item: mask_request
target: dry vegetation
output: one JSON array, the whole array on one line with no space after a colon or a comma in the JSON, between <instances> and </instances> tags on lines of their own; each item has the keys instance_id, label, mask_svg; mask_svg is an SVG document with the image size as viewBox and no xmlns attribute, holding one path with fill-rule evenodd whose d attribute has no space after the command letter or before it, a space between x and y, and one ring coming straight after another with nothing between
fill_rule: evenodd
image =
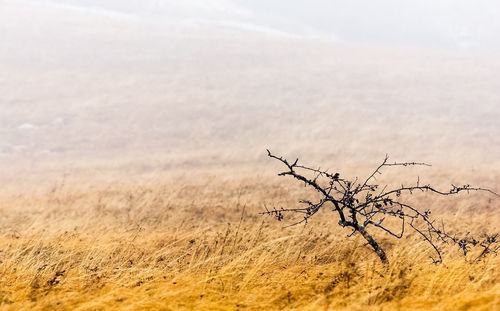
<instances>
[{"instance_id":1,"label":"dry vegetation","mask_svg":"<svg viewBox=\"0 0 500 311\"><path fill-rule=\"evenodd\" d=\"M290 207L305 190L301 187L286 186L272 174L244 172L247 177L236 177L226 169L202 173L193 170L179 174L136 177L133 181L89 183L69 181L46 190L40 189L27 193L3 191L0 201L0 308L7 310L51 310L152 309L176 310L189 309L231 310L242 309L360 310L420 309L425 310L492 310L500 308L500 257L489 257L473 263L474 253L464 258L456 248L445 248L444 263L436 265L428 258L432 251L416 235L410 235L397 243L381 236L391 262L386 268L360 238L344 239L350 231L338 227L331 211L322 211L305 227L284 228L273 219L258 215L264 203ZM415 197L416 203L437 209L437 217L450 217L450 231L479 233L499 229L498 200L486 195L472 194L444 200L427 195Z\"/></svg>"},{"instance_id":2,"label":"dry vegetation","mask_svg":"<svg viewBox=\"0 0 500 311\"><path fill-rule=\"evenodd\" d=\"M307 225L285 228L273 218L259 215L267 206L296 207L306 189L275 176L281 168L268 161L265 148L312 165L320 164L350 178L367 176L388 152L393 159L431 162L434 168L384 174L388 183L415 183L416 177L441 189L449 189L450 183L483 186L500 193L500 92L500 59L496 53L470 54L445 51L399 50L269 37L217 29L182 29L134 20L118 20L45 6L26 6L25 1L0 1L0 226L0 310L81 310L126 309L262 310L285 309L316 310L500 310L500 255L473 262L477 251L464 258L456 247L444 247L443 264L432 264L432 250L414 234L396 242L382 234L377 236L391 261L386 268L360 238L345 239L351 230L339 228L337 216L324 208ZM446 218L449 232L478 234L500 231L499 200L483 192L444 199L427 194L413 196L415 208L432 209L434 218Z\"/></svg>"}]
</instances>

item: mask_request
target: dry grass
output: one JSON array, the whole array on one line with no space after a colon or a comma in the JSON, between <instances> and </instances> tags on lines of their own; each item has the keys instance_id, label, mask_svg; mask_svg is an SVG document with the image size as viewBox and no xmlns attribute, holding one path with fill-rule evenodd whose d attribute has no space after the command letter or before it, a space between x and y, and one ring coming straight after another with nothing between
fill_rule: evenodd
<instances>
[{"instance_id":1,"label":"dry grass","mask_svg":"<svg viewBox=\"0 0 500 311\"><path fill-rule=\"evenodd\" d=\"M431 265L428 247L413 235L398 242L379 235L391 261L387 268L356 238L346 239L347 232L337 227L337 219L326 210L317 214L308 227L281 228L283 224L259 215L264 203L279 206L295 205L304 190L290 181L273 178L278 169L266 167L265 148L342 172L363 177L388 152L394 159L430 162L437 167L420 174L421 180L446 189L450 182L484 186L500 192L500 92L500 59L497 54L475 54L381 48L291 40L204 29L181 30L158 24L111 20L74 11L0 1L1 38L5 48L0 49L0 93L4 99L0 120L0 310L207 309L395 310L500 310L500 257L491 257L473 264L474 253L463 259L455 248L445 249L445 264ZM430 196L419 197L417 206L434 209L436 218L447 218L451 231L476 233L499 231L498 200L487 195L477 194L448 200ZM417 172L410 171L404 183L416 181ZM397 172L388 181L403 182Z\"/></svg>"},{"instance_id":2,"label":"dry grass","mask_svg":"<svg viewBox=\"0 0 500 311\"><path fill-rule=\"evenodd\" d=\"M112 182L89 185L61 185L50 189L21 194L3 192L0 201L0 308L7 310L50 310L153 309L176 310L189 309L231 310L240 309L367 310L417 309L426 310L492 310L500 308L500 257L489 257L483 261L471 263L474 254L467 258L461 257L455 249L446 249L445 264L431 265L427 246L412 235L398 242L382 238L392 263L387 267L382 266L360 239L344 239L347 233L336 226L336 221L328 211L321 212L308 227L282 228L282 224L258 215L263 203L282 205L293 204L303 190L278 179L268 178L264 182L260 177L238 178L218 174L199 177L196 181L189 181L188 177L138 179L134 182ZM463 231L463 225L475 233L498 229L499 218L493 211L498 202L485 195L475 196L448 201L421 198L422 202L438 210L439 217L452 217L451 226L452 230Z\"/></svg>"}]
</instances>

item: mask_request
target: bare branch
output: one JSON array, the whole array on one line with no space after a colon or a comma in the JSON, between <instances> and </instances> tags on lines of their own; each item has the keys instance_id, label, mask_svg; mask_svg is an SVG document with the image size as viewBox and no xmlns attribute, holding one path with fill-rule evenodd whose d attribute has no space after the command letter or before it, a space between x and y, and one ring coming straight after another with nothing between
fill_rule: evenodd
<instances>
[{"instance_id":1,"label":"bare branch","mask_svg":"<svg viewBox=\"0 0 500 311\"><path fill-rule=\"evenodd\" d=\"M387 263L387 256L382 248L367 230L370 225L375 229L398 239L404 236L407 226L417 233L429 245L437 255L437 259L431 256L433 263L439 263L443 261L439 244L456 244L465 256L474 247L481 247L482 251L474 261L480 260L488 254L496 254L500 248L497 234L491 235L484 235L482 240L475 239L467 234L461 238L447 233L443 221L438 227L435 220L430 219L431 210L427 210L423 212L402 200L405 195L411 195L415 191L432 193L444 196L454 195L463 192L488 192L500 198L493 190L468 185L458 186L452 185L451 189L447 191L438 190L428 184L421 185L419 176L414 186L406 186L402 185L398 188L386 191L387 185L383 186L381 191L377 190L380 185L371 183L376 180L376 175L382 174L381 169L386 166L431 166L422 162L389 162L387 154L383 161L367 178L362 184L357 184L357 178L353 181L340 177L339 173L333 174L319 168L313 168L298 164L298 158L293 163L282 157L275 156L267 149L268 156L284 164L287 170L278 174L280 176L291 176L318 192L322 197L317 204L307 200L298 201L306 207L282 209L269 209L264 205L266 210L260 214L274 216L280 222L286 213L301 214L301 219L286 227L302 224L307 225L310 218L318 212L326 203L331 203L339 216L338 224L342 227L349 227L352 231L348 236L358 233L363 236L383 263ZM396 223L400 228L397 233L390 229Z\"/></svg>"}]
</instances>

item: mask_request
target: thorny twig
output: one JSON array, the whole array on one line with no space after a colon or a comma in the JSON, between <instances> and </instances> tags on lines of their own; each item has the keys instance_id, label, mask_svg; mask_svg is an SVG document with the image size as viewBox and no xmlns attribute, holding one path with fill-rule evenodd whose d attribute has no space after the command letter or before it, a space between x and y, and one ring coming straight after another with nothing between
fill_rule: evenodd
<instances>
[{"instance_id":1,"label":"thorny twig","mask_svg":"<svg viewBox=\"0 0 500 311\"><path fill-rule=\"evenodd\" d=\"M274 216L281 221L286 213L297 213L302 215L302 219L290 226L301 224L307 224L309 219L326 205L330 205L339 216L339 225L353 230L350 236L356 233L360 233L377 254L383 263L388 262L385 252L366 229L371 225L395 238L402 239L408 227L417 233L432 247L438 258L431 257L434 263L442 263L442 255L439 247L440 243L457 245L465 255L475 246L481 246L482 252L475 260L479 260L487 254L496 254L500 248L497 234L492 235L484 234L481 239L475 239L467 234L461 238L450 234L445 230L443 222L440 226L430 218L431 210L422 211L402 201L404 195L412 194L416 191L432 193L445 196L457 194L461 192L484 191L500 197L497 193L485 188L473 187L467 184L462 186L451 185L451 189L447 191L438 190L428 184L422 186L418 177L416 184L412 186L401 186L394 189L388 189L386 185L379 191L379 185L375 183L376 175L380 175L382 167L403 166L430 166L429 164L418 162L397 162L389 163L387 154L382 163L361 183L342 178L339 173L332 174L319 168L315 169L298 164L298 159L292 162L282 157L274 155L267 149L268 156L280 162L286 166L286 170L277 175L282 176L291 176L317 191L321 195L321 199L316 203L306 200L299 201L304 207L282 209L267 209L262 214ZM395 232L383 223L386 217L397 220L400 224L400 230ZM306 176L306 172L313 173L312 178Z\"/></svg>"}]
</instances>

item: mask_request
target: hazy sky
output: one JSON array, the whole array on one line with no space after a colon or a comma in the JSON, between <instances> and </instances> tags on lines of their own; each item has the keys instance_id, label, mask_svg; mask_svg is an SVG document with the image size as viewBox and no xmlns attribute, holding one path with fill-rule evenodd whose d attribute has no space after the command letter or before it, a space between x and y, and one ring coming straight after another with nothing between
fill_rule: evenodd
<instances>
[{"instance_id":1,"label":"hazy sky","mask_svg":"<svg viewBox=\"0 0 500 311\"><path fill-rule=\"evenodd\" d=\"M381 45L406 45L420 47L431 47L467 50L495 50L500 48L500 1L487 0L309 0L181 0L34 0L30 2L54 3L89 8L93 10L104 10L170 22L181 22L185 24L208 26L210 24L222 27L228 27L307 38L335 39L349 42L366 43Z\"/></svg>"},{"instance_id":2,"label":"hazy sky","mask_svg":"<svg viewBox=\"0 0 500 311\"><path fill-rule=\"evenodd\" d=\"M500 59L497 53L475 53L479 50L496 51L500 46L499 1L450 1L352 0L346 1L174 0L0 0L0 158L35 160L47 159L88 162L89 158L132 155L169 155L171 162L180 153L179 161L203 158L200 149L213 157L214 162L240 158L257 159L273 140L281 142L284 150L293 149L297 141L305 142L298 151L313 150L309 144L321 141L330 146L330 132L345 138L345 154L372 152L372 146L351 137L372 137L366 133L378 132L388 143L407 136L415 137L415 152L444 152L485 154L497 161L499 151L491 152L490 146L499 146L499 103ZM468 133L475 145L464 145L455 133ZM378 144L373 152L390 152L395 146ZM350 127L330 122L332 115L349 121ZM0 169L12 165L6 160L0 162ZM379 114L379 107L385 107L390 113ZM440 146L447 140L451 150ZM391 48L400 46L417 47L407 49ZM326 119L318 123L319 114ZM366 123L373 127L357 127ZM322 129L310 125L322 124Z\"/></svg>"}]
</instances>

